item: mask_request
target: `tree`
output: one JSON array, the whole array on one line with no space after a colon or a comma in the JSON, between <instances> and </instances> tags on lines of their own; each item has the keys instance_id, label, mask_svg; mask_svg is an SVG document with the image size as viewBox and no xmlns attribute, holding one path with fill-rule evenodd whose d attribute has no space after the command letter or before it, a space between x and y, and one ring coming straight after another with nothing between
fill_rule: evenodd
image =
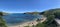
<instances>
[{"instance_id":1,"label":"tree","mask_svg":"<svg viewBox=\"0 0 60 27\"><path fill-rule=\"evenodd\" d=\"M0 13L0 27L7 27L5 22L2 17L3 17L3 13L1 11Z\"/></svg>"}]
</instances>

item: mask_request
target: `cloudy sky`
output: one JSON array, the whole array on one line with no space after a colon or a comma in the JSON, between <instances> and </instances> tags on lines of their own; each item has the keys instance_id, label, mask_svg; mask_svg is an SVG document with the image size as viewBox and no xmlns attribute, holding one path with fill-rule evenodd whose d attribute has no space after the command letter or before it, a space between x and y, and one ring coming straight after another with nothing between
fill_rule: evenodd
<instances>
[{"instance_id":1,"label":"cloudy sky","mask_svg":"<svg viewBox=\"0 0 60 27\"><path fill-rule=\"evenodd\" d=\"M0 11L8 12L13 13L18 13L27 12L38 11L39 12L47 10L54 8L60 8L60 0L0 0Z\"/></svg>"}]
</instances>

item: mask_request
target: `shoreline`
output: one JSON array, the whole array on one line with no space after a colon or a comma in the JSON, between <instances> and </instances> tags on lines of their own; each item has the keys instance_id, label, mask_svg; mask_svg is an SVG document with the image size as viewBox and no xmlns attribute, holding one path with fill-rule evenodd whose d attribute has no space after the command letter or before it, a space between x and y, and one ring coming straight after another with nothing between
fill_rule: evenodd
<instances>
[{"instance_id":1,"label":"shoreline","mask_svg":"<svg viewBox=\"0 0 60 27\"><path fill-rule=\"evenodd\" d=\"M37 24L36 20L32 20L34 21L29 21L21 23L20 25L18 24L19 25L14 25L10 26L10 25L7 27L20 27L29 26L27 25L31 26L34 25L31 23L34 23L35 26Z\"/></svg>"},{"instance_id":2,"label":"shoreline","mask_svg":"<svg viewBox=\"0 0 60 27\"><path fill-rule=\"evenodd\" d=\"M8 27L19 27L30 26L31 27L33 25L37 25L35 24L41 23L45 21L46 21L47 18L45 17L44 17L40 18L40 19L37 23L37 19L30 21L24 22L18 25L17 25L12 26L14 25L10 26Z\"/></svg>"},{"instance_id":3,"label":"shoreline","mask_svg":"<svg viewBox=\"0 0 60 27\"><path fill-rule=\"evenodd\" d=\"M30 21L26 21L19 23L15 23L17 24L16 25L20 25L24 23L36 21L36 19ZM9 24L9 23L6 25L13 26L15 25L15 24Z\"/></svg>"}]
</instances>

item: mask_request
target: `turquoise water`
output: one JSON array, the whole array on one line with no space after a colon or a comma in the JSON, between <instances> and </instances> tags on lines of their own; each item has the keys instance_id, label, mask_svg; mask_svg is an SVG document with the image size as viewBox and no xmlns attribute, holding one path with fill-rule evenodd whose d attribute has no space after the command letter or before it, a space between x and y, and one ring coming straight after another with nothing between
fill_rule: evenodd
<instances>
[{"instance_id":1,"label":"turquoise water","mask_svg":"<svg viewBox=\"0 0 60 27\"><path fill-rule=\"evenodd\" d=\"M28 14L18 13L14 13L12 14L8 14L3 16L3 17L7 23L8 24L15 24L24 22L29 21L31 21L38 18L41 18L41 16L39 15Z\"/></svg>"}]
</instances>

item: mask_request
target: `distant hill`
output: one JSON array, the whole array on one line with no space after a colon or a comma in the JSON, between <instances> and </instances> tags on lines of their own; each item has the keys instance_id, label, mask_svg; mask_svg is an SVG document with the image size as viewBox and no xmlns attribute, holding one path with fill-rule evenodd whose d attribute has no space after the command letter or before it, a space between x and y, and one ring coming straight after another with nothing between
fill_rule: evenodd
<instances>
[{"instance_id":1,"label":"distant hill","mask_svg":"<svg viewBox=\"0 0 60 27\"><path fill-rule=\"evenodd\" d=\"M9 14L11 13L2 12L4 16L5 15Z\"/></svg>"},{"instance_id":2,"label":"distant hill","mask_svg":"<svg viewBox=\"0 0 60 27\"><path fill-rule=\"evenodd\" d=\"M47 27L57 27L58 25L58 24L54 19L58 18L59 20L60 18L60 8L56 8L56 9L47 10L47 11L40 12L40 14L46 16L47 18L47 22L46 20L43 24ZM39 27L41 27L40 24Z\"/></svg>"},{"instance_id":3,"label":"distant hill","mask_svg":"<svg viewBox=\"0 0 60 27\"><path fill-rule=\"evenodd\" d=\"M53 9L42 12L40 14L47 16L50 15L54 15L56 17L54 18L59 18L60 20L60 8L55 8L57 9Z\"/></svg>"},{"instance_id":4,"label":"distant hill","mask_svg":"<svg viewBox=\"0 0 60 27\"><path fill-rule=\"evenodd\" d=\"M23 13L26 14L39 14L41 12L25 12L27 13Z\"/></svg>"}]
</instances>

